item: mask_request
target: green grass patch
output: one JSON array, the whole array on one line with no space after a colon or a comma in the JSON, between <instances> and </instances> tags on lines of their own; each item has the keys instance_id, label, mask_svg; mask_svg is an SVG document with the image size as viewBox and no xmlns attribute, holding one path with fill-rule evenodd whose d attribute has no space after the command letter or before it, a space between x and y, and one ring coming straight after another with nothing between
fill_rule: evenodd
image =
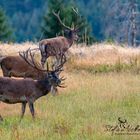
<instances>
[{"instance_id":1,"label":"green grass patch","mask_svg":"<svg viewBox=\"0 0 140 140\"><path fill-rule=\"evenodd\" d=\"M81 70L89 72L93 74L100 73L118 72L129 72L133 73L138 74L140 73L140 60L139 60L140 58L134 57L135 58L130 58L129 63L125 63L121 62L120 58L116 63L112 64L100 64L92 65L92 63L87 65L86 65L83 63L78 64L76 61L78 59L70 58L68 61L66 69L69 71L81 71Z\"/></svg>"},{"instance_id":2,"label":"green grass patch","mask_svg":"<svg viewBox=\"0 0 140 140\"><path fill-rule=\"evenodd\" d=\"M140 76L129 73L125 74L125 73L116 74L118 73L100 74L94 75L90 73L85 74L81 73L71 73L71 76L69 73L69 82L67 89L61 91L60 95L54 97L50 95L42 98L35 103L36 115L35 121L33 121L30 114L28 109L23 120L19 123L19 117L20 109L19 107L16 114L8 115L3 115L8 111L4 110L1 110L1 115L4 116L4 121L0 123L0 140L38 140L80 140L102 140L114 139L118 140L123 139L138 139L140 135L114 135L112 136L110 132L105 132L105 125L114 125L118 123L118 117L126 119L129 123L133 125L140 124L140 104L139 100L140 96L139 94L140 90L139 82L140 84Z\"/></svg>"}]
</instances>

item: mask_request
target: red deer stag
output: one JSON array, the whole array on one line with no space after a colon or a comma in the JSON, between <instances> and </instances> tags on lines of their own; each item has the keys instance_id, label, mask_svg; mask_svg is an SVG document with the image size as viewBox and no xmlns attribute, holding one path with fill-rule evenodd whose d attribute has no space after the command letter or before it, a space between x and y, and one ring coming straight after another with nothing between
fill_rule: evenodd
<instances>
[{"instance_id":1,"label":"red deer stag","mask_svg":"<svg viewBox=\"0 0 140 140\"><path fill-rule=\"evenodd\" d=\"M58 63L59 63L60 57L61 57L61 53L63 53L63 54L70 48L74 41L76 41L78 38L77 32L78 32L79 27L77 27L71 28L65 25L60 18L59 13L56 13L53 11L54 16L56 16L62 26L66 29L65 31L67 32L67 36L63 37L65 36L59 36L52 38L48 39L44 39L39 42L39 47L41 54L41 63L44 68L44 65L46 61L49 56L55 56ZM75 13L75 10L74 11ZM77 12L76 13L77 15Z\"/></svg>"},{"instance_id":2,"label":"red deer stag","mask_svg":"<svg viewBox=\"0 0 140 140\"><path fill-rule=\"evenodd\" d=\"M39 98L46 95L50 92L51 88L54 87L60 86L61 87L62 82L61 84L62 78L57 77L57 72L61 71L61 69L63 66L65 62L65 60L56 69L52 71L46 70L38 68L38 65L37 67L34 60L34 56L30 53L28 53L29 51L28 49L28 52L25 52L20 53L21 57L28 63L33 67L40 71L46 72L46 76L43 78L39 80L28 79L15 79L4 77L0 77L0 101L10 104L20 103L22 104L22 108L21 119L23 118L25 112L26 106L27 102L28 103L33 119L34 117L34 102ZM30 62L27 58L27 53L31 56Z\"/></svg>"},{"instance_id":3,"label":"red deer stag","mask_svg":"<svg viewBox=\"0 0 140 140\"><path fill-rule=\"evenodd\" d=\"M4 56L0 58L0 63L2 70L4 78L5 77L21 77L26 78L41 79L43 76L44 78L45 73L43 71L39 71L30 65L20 56ZM35 61L36 65L38 65L38 66L41 70L42 66L37 63L37 61ZM64 53L61 58L62 59L64 59ZM31 52L33 50L32 48Z\"/></svg>"},{"instance_id":4,"label":"red deer stag","mask_svg":"<svg viewBox=\"0 0 140 140\"><path fill-rule=\"evenodd\" d=\"M36 69L30 66L22 57L18 56L6 56L1 58L0 59L0 63L2 70L4 78L5 77L12 77L10 76L17 77L21 77L28 78L39 79L43 77L44 77L44 72L40 71L39 71ZM43 67L37 66L41 69Z\"/></svg>"}]
</instances>

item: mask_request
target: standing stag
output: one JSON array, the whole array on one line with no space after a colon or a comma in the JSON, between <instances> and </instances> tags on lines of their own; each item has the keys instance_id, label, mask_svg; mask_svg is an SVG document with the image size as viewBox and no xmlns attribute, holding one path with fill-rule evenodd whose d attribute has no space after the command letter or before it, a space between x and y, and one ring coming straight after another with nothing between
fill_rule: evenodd
<instances>
[{"instance_id":1,"label":"standing stag","mask_svg":"<svg viewBox=\"0 0 140 140\"><path fill-rule=\"evenodd\" d=\"M44 65L46 61L46 59L50 56L55 56L58 63L59 63L59 62L61 55L62 54L63 54L70 48L74 41L77 41L78 37L77 33L79 28L80 27L76 27L72 28L65 25L60 18L59 13L60 12L56 13L53 11L54 16L56 16L60 23L65 29L66 33L67 31L67 36L63 37L65 36L59 36L52 38L48 39L44 39L39 42L39 47L41 54L42 58L41 59L41 63L44 68ZM77 12L75 10L73 11L76 12L77 15Z\"/></svg>"},{"instance_id":2,"label":"standing stag","mask_svg":"<svg viewBox=\"0 0 140 140\"><path fill-rule=\"evenodd\" d=\"M22 105L22 109L21 118L23 118L25 111L27 102L28 103L33 119L34 117L34 102L39 98L46 95L51 91L52 87L57 87L57 86L61 87L62 83L60 82L64 79L58 77L57 73L60 72L66 60L63 60L63 61L55 70L49 71L47 66L47 70L41 69L37 66L34 60L34 55L31 54L30 50L28 50L28 51L20 53L20 55L26 62L39 71L42 71L46 73L46 74L43 79L38 80L28 79L15 79L3 77L0 77L0 101L10 104L21 103ZM29 58L30 55L30 60Z\"/></svg>"}]
</instances>

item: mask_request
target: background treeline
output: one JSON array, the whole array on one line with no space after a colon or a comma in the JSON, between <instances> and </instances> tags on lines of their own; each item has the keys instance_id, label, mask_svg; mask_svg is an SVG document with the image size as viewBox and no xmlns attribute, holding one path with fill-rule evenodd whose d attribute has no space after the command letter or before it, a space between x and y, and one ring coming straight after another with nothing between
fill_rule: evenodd
<instances>
[{"instance_id":1,"label":"background treeline","mask_svg":"<svg viewBox=\"0 0 140 140\"><path fill-rule=\"evenodd\" d=\"M47 28L50 28L50 26L54 20L50 18L51 14L51 10L52 10L50 5L55 5L51 7L56 9L56 13L59 9L62 11L68 11L66 10L67 8L69 12L68 13L61 16L66 23L69 24L72 23L72 18L69 23L66 21L68 21L67 17L71 15L70 8L70 6L78 7L80 15L82 16L82 20L78 22L84 22L85 25L83 26L82 33L83 35L85 32L85 36L88 36L88 41L91 40L90 44L91 43L95 41L114 40L120 42L126 41L127 36L125 33L131 29L131 22L129 25L129 18L131 18L132 17L128 15L130 4L129 6L130 1L128 0L92 0L68 0L70 1L64 0L17 0L0 0L0 5L5 12L6 15L8 20L8 24L11 25L11 26L13 33L12 35L14 40L19 42L23 41L32 40L39 40L43 33L43 29ZM137 8L139 12L140 1L138 0L131 0L132 2L136 1L138 5ZM43 35L44 39L46 37L51 37L47 31L47 29L46 30L46 35ZM61 3L63 7L58 7L57 3ZM137 33L139 33L139 27L137 27ZM138 23L140 19L138 16L137 21ZM139 35L138 38L139 40Z\"/></svg>"}]
</instances>

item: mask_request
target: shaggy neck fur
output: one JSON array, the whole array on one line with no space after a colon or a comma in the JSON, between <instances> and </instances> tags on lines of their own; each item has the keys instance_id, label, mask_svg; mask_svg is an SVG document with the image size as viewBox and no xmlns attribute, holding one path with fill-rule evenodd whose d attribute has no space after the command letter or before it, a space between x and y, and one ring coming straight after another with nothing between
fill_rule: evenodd
<instances>
[{"instance_id":1,"label":"shaggy neck fur","mask_svg":"<svg viewBox=\"0 0 140 140\"><path fill-rule=\"evenodd\" d=\"M50 83L47 79L43 80L38 80L37 82L39 87L43 92L44 95L48 94L51 90L52 85Z\"/></svg>"}]
</instances>

